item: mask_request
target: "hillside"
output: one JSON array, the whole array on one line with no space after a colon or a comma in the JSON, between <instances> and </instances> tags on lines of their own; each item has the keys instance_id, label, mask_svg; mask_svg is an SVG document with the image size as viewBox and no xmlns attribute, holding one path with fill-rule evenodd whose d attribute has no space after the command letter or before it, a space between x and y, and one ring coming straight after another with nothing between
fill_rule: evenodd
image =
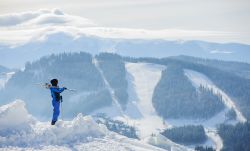
<instances>
[{"instance_id":1,"label":"hillside","mask_svg":"<svg viewBox=\"0 0 250 151\"><path fill-rule=\"evenodd\" d=\"M249 70L249 64L237 62L229 62L214 60L206 60L185 56L162 58L140 58L124 57L111 53L104 53L93 55L87 53L81 52L79 53L65 53L47 56L33 62L26 62L25 69L15 72L6 82L0 92L1 105L11 102L17 98L25 101L28 111L33 115L39 119L46 120L51 116L50 101L51 100L49 91L40 86L40 83L49 82L49 79L58 78L60 86L65 86L78 90L74 92L67 91L63 93L63 118L70 119L75 117L80 113L95 116L101 114L105 115L113 125L107 125L109 129L122 134L125 127L132 130L134 134L125 132L127 136L133 136L150 144L155 145L168 150L170 146L175 146L175 148L189 150L189 145L183 146L173 142L160 134L167 129L189 125L201 125L204 129L206 135L204 143L198 142L202 145L207 145L219 149L223 147L222 141L220 137L216 132L217 125L222 124L235 124L239 122L244 122L250 118L249 113L250 106L248 93L250 82L246 75ZM227 66L234 65L231 71ZM191 144L191 148L194 148L196 144ZM235 72L244 69L244 72ZM186 135L197 136L191 133ZM122 127L114 126L118 124Z\"/></svg>"},{"instance_id":2,"label":"hillside","mask_svg":"<svg viewBox=\"0 0 250 151\"><path fill-rule=\"evenodd\" d=\"M222 70L223 66L231 65L233 62L217 62L218 68L213 65L211 60L206 62L191 58L187 60L173 57L161 59L140 58L136 59L124 58L118 55L105 53L95 56L99 63L100 68L99 70L93 62L93 56L86 53L67 53L63 54L47 56L42 58L37 61L30 63L26 63L25 70L16 72L1 91L0 98L3 100L12 100L16 98L24 99L28 102L27 107L31 112L42 111L46 111L49 105L45 100L49 100L48 92L36 85L36 83L45 82L54 77L57 77L62 85L69 86L78 90L77 93L65 93L64 98L72 107L65 110L65 115L76 114L79 112L89 113L98 108L111 105L112 99L110 91L105 85L104 78L109 84L114 91L114 95L125 111L128 100L128 83L126 76L127 69L125 67L125 62L144 62L165 65L167 70L162 72L161 79L154 90L153 97L154 106L156 110L162 116L161 109L156 106L161 106L164 110L173 105L173 103L167 104L164 107L163 103L168 100L176 100L178 95L180 102L178 104L182 107L188 107L184 110L178 107L181 111L175 110L175 107L171 108L176 112L165 114L169 117L183 117L182 114L190 118L210 118L223 109L223 105L220 100L221 95L214 95L213 90L204 86L199 88L198 92L184 73L184 69L190 69L201 73L207 76L216 85L230 97L235 98L234 102L239 109L243 112L244 116L249 117L248 92L244 92L249 88L249 80L242 77L234 74L226 69ZM36 103L32 98L37 98L37 102L42 103L42 107L36 109L33 107ZM243 68L248 72L248 64L242 64ZM240 70L240 62L234 70ZM213 100L214 104L205 101L211 99ZM186 101L184 105L182 100L189 100L191 104ZM188 110L195 112L191 114L187 114ZM198 103L191 105L193 101ZM102 72L104 77L99 73ZM205 109L208 113L203 112ZM11 95L15 92L15 96ZM232 90L232 85L234 89Z\"/></svg>"}]
</instances>

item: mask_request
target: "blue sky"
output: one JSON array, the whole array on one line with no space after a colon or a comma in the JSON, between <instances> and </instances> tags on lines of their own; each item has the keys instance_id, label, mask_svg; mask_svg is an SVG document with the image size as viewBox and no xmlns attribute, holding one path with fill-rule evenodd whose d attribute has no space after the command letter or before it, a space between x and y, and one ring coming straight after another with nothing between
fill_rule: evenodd
<instances>
[{"instance_id":1,"label":"blue sky","mask_svg":"<svg viewBox=\"0 0 250 151\"><path fill-rule=\"evenodd\" d=\"M49 0L0 0L0 15L16 12L33 11L43 8L49 9L58 8L69 14L81 16L90 19L99 25L106 27L131 28L156 30L163 29L198 30L201 31L213 31L234 33L231 38L233 41L246 43L250 43L250 1L248 0L104 0L53 0L53 2Z\"/></svg>"}]
</instances>

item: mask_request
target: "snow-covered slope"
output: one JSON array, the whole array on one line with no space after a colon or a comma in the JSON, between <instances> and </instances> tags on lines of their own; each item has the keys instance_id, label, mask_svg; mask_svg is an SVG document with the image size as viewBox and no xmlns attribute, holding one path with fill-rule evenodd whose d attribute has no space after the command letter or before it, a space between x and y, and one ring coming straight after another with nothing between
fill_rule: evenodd
<instances>
[{"instance_id":1,"label":"snow-covered slope","mask_svg":"<svg viewBox=\"0 0 250 151\"><path fill-rule=\"evenodd\" d=\"M216 128L211 128L209 129L205 128L206 135L212 140L215 145L214 146L216 149L216 151L221 151L221 150L223 147L223 141L222 139L219 135L215 129Z\"/></svg>"},{"instance_id":2,"label":"snow-covered slope","mask_svg":"<svg viewBox=\"0 0 250 151\"><path fill-rule=\"evenodd\" d=\"M160 65L144 63L126 63L127 74L128 88L129 99L127 108L126 113L133 119L137 128L140 129L140 138L144 138L149 136L152 134L158 134L159 130L165 128L165 124L164 126L163 121L157 114L152 104L152 98L155 86L157 84L161 77L161 71L166 68L165 67ZM137 113L134 112L137 111Z\"/></svg>"},{"instance_id":3,"label":"snow-covered slope","mask_svg":"<svg viewBox=\"0 0 250 151\"><path fill-rule=\"evenodd\" d=\"M0 107L0 150L47 150L45 151L58 150L62 151L75 150L98 151L100 150L105 151L129 151L133 150L140 151L163 151L162 149L146 144L137 140L127 138L111 132L107 130L105 126L99 125L89 116L84 116L80 114L71 121L63 121L59 120L55 126L51 126L49 122L41 122L29 115L26 109L23 101L18 100L8 104Z\"/></svg>"}]
</instances>

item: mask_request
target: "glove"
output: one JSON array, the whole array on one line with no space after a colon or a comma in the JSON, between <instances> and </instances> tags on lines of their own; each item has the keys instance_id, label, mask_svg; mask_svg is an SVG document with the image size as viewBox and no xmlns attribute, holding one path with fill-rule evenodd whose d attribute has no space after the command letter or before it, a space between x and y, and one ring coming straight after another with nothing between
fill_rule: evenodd
<instances>
[{"instance_id":1,"label":"glove","mask_svg":"<svg viewBox=\"0 0 250 151\"><path fill-rule=\"evenodd\" d=\"M66 87L62 87L66 90L68 89Z\"/></svg>"}]
</instances>

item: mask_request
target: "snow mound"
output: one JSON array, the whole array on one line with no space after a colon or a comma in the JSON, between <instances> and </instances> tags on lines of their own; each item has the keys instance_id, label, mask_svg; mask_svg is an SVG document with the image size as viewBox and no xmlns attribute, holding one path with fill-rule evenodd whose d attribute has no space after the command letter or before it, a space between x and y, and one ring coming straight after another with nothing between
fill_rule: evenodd
<instances>
[{"instance_id":1,"label":"snow mound","mask_svg":"<svg viewBox=\"0 0 250 151\"><path fill-rule=\"evenodd\" d=\"M29 128L29 121L30 123L32 119L25 108L25 104L24 102L20 100L16 100L16 101L6 105L0 107L0 132L5 131L8 129L18 129L23 128L28 126Z\"/></svg>"},{"instance_id":2,"label":"snow mound","mask_svg":"<svg viewBox=\"0 0 250 151\"><path fill-rule=\"evenodd\" d=\"M159 135L156 135L149 137L147 141L148 141L149 144L163 148L167 150L176 151L194 151L190 148L188 148L177 144L168 139L162 135L161 134L157 134Z\"/></svg>"},{"instance_id":3,"label":"snow mound","mask_svg":"<svg viewBox=\"0 0 250 151\"><path fill-rule=\"evenodd\" d=\"M69 121L64 121L60 120L53 126L50 125L50 122L41 122L37 120L29 114L25 107L24 101L18 100L11 103L0 107L0 150L11 151L24 151L22 150L33 151L35 150L40 151L72 151L70 150L80 151L84 150L85 151L115 151L119 150L124 151L129 151L133 150L140 151L163 151L163 149L147 144L138 140L128 138L109 131L107 129L104 125L98 124L93 120L91 116L83 116L82 114L78 114L73 120Z\"/></svg>"},{"instance_id":4,"label":"snow mound","mask_svg":"<svg viewBox=\"0 0 250 151\"><path fill-rule=\"evenodd\" d=\"M53 144L54 145L58 145L72 143L82 142L87 141L92 138L98 138L104 136L106 131L105 127L100 126L89 116L83 116L82 114L78 114L78 116L71 121L58 121L55 126L51 126L49 122L40 122L38 121L30 115L28 113L25 107L25 103L21 100L17 100L9 104L0 107L0 147L10 146L27 147L32 146L49 145Z\"/></svg>"}]
</instances>

